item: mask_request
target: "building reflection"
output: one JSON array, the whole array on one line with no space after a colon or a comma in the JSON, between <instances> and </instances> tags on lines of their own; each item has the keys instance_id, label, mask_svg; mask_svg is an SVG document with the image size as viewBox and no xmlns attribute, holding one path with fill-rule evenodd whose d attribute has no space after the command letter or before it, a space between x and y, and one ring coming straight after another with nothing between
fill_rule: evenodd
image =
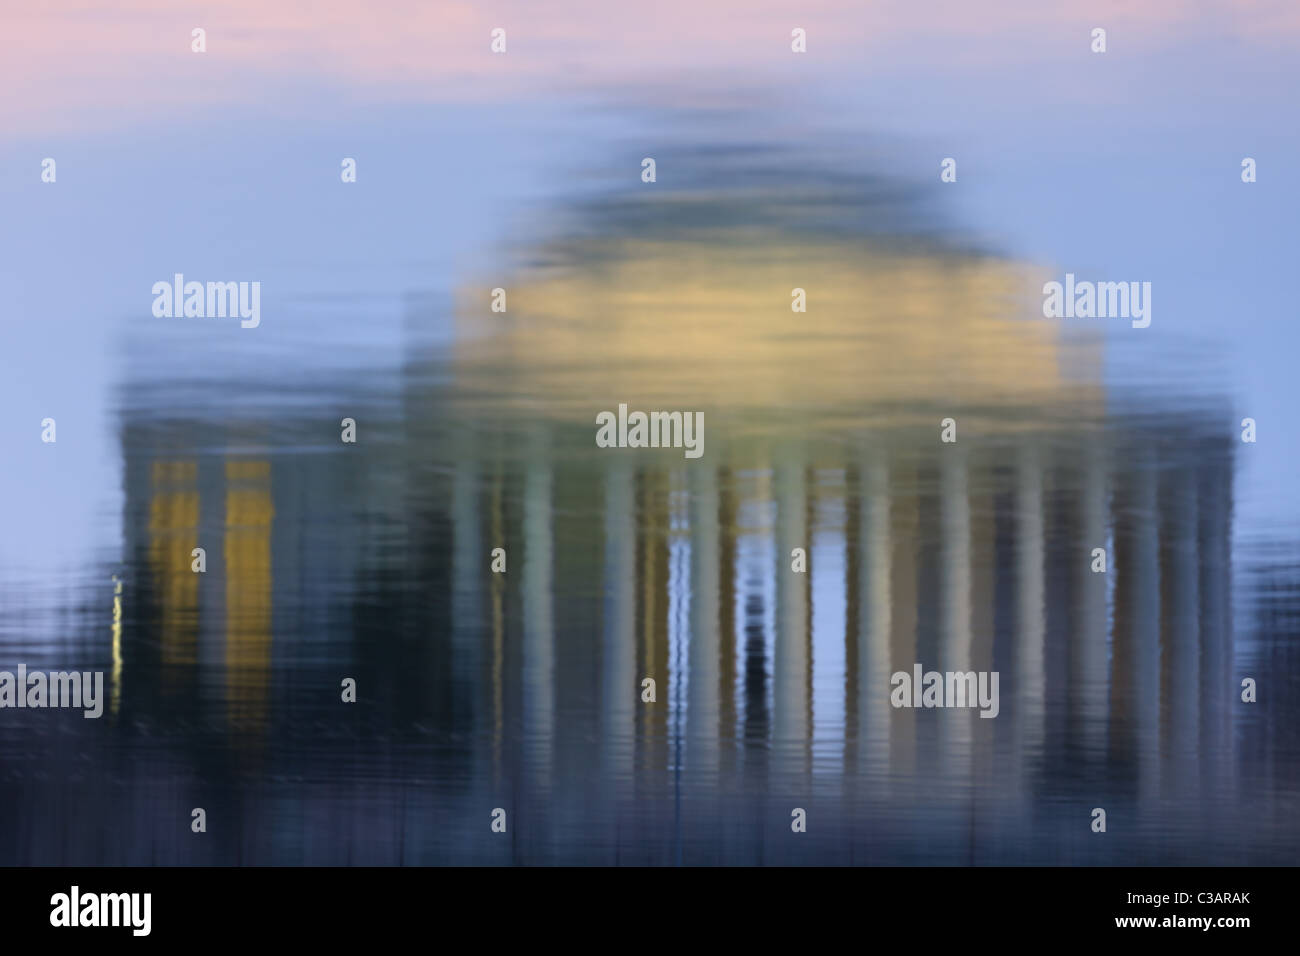
<instances>
[{"instance_id":1,"label":"building reflection","mask_svg":"<svg viewBox=\"0 0 1300 956\"><path fill-rule=\"evenodd\" d=\"M794 234L754 211L764 197L746 194L746 225L693 237L681 227L701 204L723 208L726 189L663 197L625 229L621 204L587 211L594 228L547 243L509 284L510 314L494 315L467 289L449 375L468 398L450 401L462 416L497 416L548 432L573 465L602 475L601 506L585 539L602 543L602 767L622 780L636 766L640 782L677 763L670 750L680 735L690 783L709 790L722 781L810 779L826 768L901 797L941 779L965 792L994 776L1011 781L1007 795L1030 801L1067 748L1081 768L1132 782L1134 796L1147 799L1200 778L1198 757L1231 762L1223 681L1232 663L1228 607L1232 442L1217 413L1171 413L1156 428L1102 386L1100 342L1032 317L1023 266L921 240L893 244L835 229ZM704 459L683 462L675 451L592 450L594 414L622 402L635 409L703 409L711 443ZM888 706L889 675L920 662L928 669L1001 672L1000 719L981 722L973 712L920 712ZM826 537L837 580L790 571L791 552ZM689 688L681 705L646 707L628 690L639 676ZM682 593L689 604L687 650L677 663L668 616ZM796 284L820 307L792 315L784 305ZM950 413L961 422L956 445L938 441L939 422ZM670 511L668 488L676 483L690 496L684 517ZM839 734L829 765L818 737L828 725ZM838 681L820 682L825 660L840 670ZM582 582L554 581L557 594L581 591ZM559 639L554 627L529 619L524 626ZM1094 572L1094 549L1105 550L1106 572Z\"/></svg>"},{"instance_id":2,"label":"building reflection","mask_svg":"<svg viewBox=\"0 0 1300 956\"><path fill-rule=\"evenodd\" d=\"M267 460L225 460L225 513L223 547L226 598L224 607L226 627L224 644L226 696L232 726L258 728L266 725L271 659L272 563L270 534L274 514L270 488L271 467Z\"/></svg>"},{"instance_id":3,"label":"building reflection","mask_svg":"<svg viewBox=\"0 0 1300 956\"><path fill-rule=\"evenodd\" d=\"M461 309L462 335L452 355L411 362L394 405L375 408L362 446L337 444L328 417L281 408L256 442L218 419L125 415L127 552L137 556L132 634L123 657L124 706L178 713L219 704L238 750L308 725L339 731L338 680L355 676L383 748L432 746L442 785L509 808L522 832L515 852L555 853L549 839L595 806L609 844L664 801L719 806L734 793L798 805L809 795L844 805L934 806L970 829L982 804L1025 806L1064 786L1083 802L1099 789L1154 812L1162 797L1194 794L1233 767L1231 585L1232 439L1215 415L1132 416L1100 383L1100 346L1023 315L1024 266L914 238L906 242L838 229L791 233L769 219L696 238L673 231L687 205L725 201L707 189L658 201L654 218L625 231L611 209L594 236L549 243L509 285L511 313L494 317L482 302ZM594 414L618 406L704 411L706 451L596 449ZM889 675L919 663L927 670L1000 672L1000 714L892 708ZM809 312L789 312L791 286L808 290ZM207 549L207 574L190 571L194 547ZM956 419L958 442L940 442L940 422ZM791 570L794 549L808 553L808 573ZM1094 548L1106 549L1107 572L1093 573ZM491 571L495 548L506 550L507 571ZM656 681L656 701L642 701L644 679Z\"/></svg>"},{"instance_id":4,"label":"building reflection","mask_svg":"<svg viewBox=\"0 0 1300 956\"><path fill-rule=\"evenodd\" d=\"M271 463L268 459L210 455L177 458L166 445L169 427L138 420L127 427L127 554L148 552L134 583L136 629L121 665L130 699L147 700L155 690L168 705L195 714L203 695L202 676L220 674L220 689L210 696L221 702L228 728L235 733L259 733L268 722L271 669L273 588Z\"/></svg>"},{"instance_id":5,"label":"building reflection","mask_svg":"<svg viewBox=\"0 0 1300 956\"><path fill-rule=\"evenodd\" d=\"M162 664L167 667L192 667L196 664L198 612L198 575L192 570L193 550L199 546L199 502L197 461L191 460L172 461L154 460L150 468L151 494L149 505L149 569L161 593L161 628Z\"/></svg>"}]
</instances>

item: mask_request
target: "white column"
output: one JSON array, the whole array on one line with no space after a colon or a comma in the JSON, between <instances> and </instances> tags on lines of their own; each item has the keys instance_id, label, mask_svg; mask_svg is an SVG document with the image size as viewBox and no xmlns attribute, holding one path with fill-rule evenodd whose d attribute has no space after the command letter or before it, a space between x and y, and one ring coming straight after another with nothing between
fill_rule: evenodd
<instances>
[{"instance_id":1,"label":"white column","mask_svg":"<svg viewBox=\"0 0 1300 956\"><path fill-rule=\"evenodd\" d=\"M483 553L479 494L479 470L471 448L462 448L453 474L451 514L453 526L452 663L455 680L477 688L482 620L482 599L491 568Z\"/></svg>"},{"instance_id":2,"label":"white column","mask_svg":"<svg viewBox=\"0 0 1300 956\"><path fill-rule=\"evenodd\" d=\"M1140 449L1134 456L1133 540L1131 567L1120 568L1120 573L1131 575L1132 615L1130 641L1133 695L1133 729L1138 759L1139 794L1143 805L1150 806L1157 796L1160 778L1159 755L1160 711L1160 575L1157 506L1156 463L1154 455Z\"/></svg>"},{"instance_id":3,"label":"white column","mask_svg":"<svg viewBox=\"0 0 1300 956\"><path fill-rule=\"evenodd\" d=\"M691 625L690 631L686 769L695 786L711 790L716 782L718 767L718 740L720 661L718 624L719 616L719 499L716 474L712 467L697 464L690 468L691 500L690 517L691 539Z\"/></svg>"},{"instance_id":4,"label":"white column","mask_svg":"<svg viewBox=\"0 0 1300 956\"><path fill-rule=\"evenodd\" d=\"M1108 496L1106 463L1101 447L1089 446L1083 464L1083 485L1079 493L1080 539L1076 544L1075 571L1078 599L1076 610L1077 631L1072 637L1069 649L1070 658L1071 694L1077 706L1076 714L1086 747L1093 756L1101 756L1107 744L1108 668L1109 647L1108 634L1110 583L1115 557L1112 543L1108 539ZM1092 555L1095 548L1106 548L1107 568L1106 573L1094 572Z\"/></svg>"},{"instance_id":5,"label":"white column","mask_svg":"<svg viewBox=\"0 0 1300 956\"><path fill-rule=\"evenodd\" d=\"M1231 794L1236 783L1232 756L1234 740L1231 717L1240 703L1240 680L1232 665L1232 629L1230 599L1232 580L1231 553L1231 460L1220 445L1211 442L1210 460L1202 466L1198 506L1199 532L1202 666L1201 681L1203 699L1201 752L1207 778L1215 781L1221 792Z\"/></svg>"},{"instance_id":6,"label":"white column","mask_svg":"<svg viewBox=\"0 0 1300 956\"><path fill-rule=\"evenodd\" d=\"M875 457L863 467L860 480L862 508L859 546L862 552L860 567L860 649L858 658L859 748L861 771L871 779L886 780L889 764L890 723L893 709L889 702L891 613L892 609L891 579L892 557L891 524L891 504L888 466L883 457Z\"/></svg>"},{"instance_id":7,"label":"white column","mask_svg":"<svg viewBox=\"0 0 1300 956\"><path fill-rule=\"evenodd\" d=\"M943 447L941 457L941 535L942 589L940 648L940 659L933 668L940 672L969 672L972 667L970 543L971 537L968 486L968 463L961 445ZM972 723L976 711L968 709L953 709L941 712L940 719L946 772L955 779L967 779L971 769Z\"/></svg>"},{"instance_id":8,"label":"white column","mask_svg":"<svg viewBox=\"0 0 1300 956\"><path fill-rule=\"evenodd\" d=\"M552 576L552 475L543 452L536 452L527 465L524 498L523 628L524 765L531 788L542 791L549 789L552 760L554 721L554 638Z\"/></svg>"},{"instance_id":9,"label":"white column","mask_svg":"<svg viewBox=\"0 0 1300 956\"><path fill-rule=\"evenodd\" d=\"M634 767L635 745L635 708L639 700L640 690L636 669L636 558L634 478L629 464L620 462L610 465L605 475L604 512L604 628L602 658L602 719L601 742L605 774L620 790L630 786Z\"/></svg>"},{"instance_id":10,"label":"white column","mask_svg":"<svg viewBox=\"0 0 1300 956\"><path fill-rule=\"evenodd\" d=\"M1199 788L1198 757L1200 710L1199 570L1198 566L1196 474L1187 462L1170 474L1168 498L1161 507L1165 554L1164 567L1169 575L1161 590L1168 603L1162 638L1163 649L1168 656L1165 686L1168 691L1165 737L1174 772L1167 782L1181 798Z\"/></svg>"},{"instance_id":11,"label":"white column","mask_svg":"<svg viewBox=\"0 0 1300 956\"><path fill-rule=\"evenodd\" d=\"M1045 592L1042 452L1032 444L1021 447L1017 469L1016 538L1016 569L1018 598L1016 660L1019 742L1017 759L1021 767L1038 756L1043 746L1046 684L1044 643L1045 635L1044 598Z\"/></svg>"}]
</instances>

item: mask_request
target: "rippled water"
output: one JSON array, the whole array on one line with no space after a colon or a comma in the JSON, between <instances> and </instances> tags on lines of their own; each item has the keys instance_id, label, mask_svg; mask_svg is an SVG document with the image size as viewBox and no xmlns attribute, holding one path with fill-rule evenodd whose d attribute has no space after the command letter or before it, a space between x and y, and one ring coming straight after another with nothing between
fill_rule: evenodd
<instances>
[{"instance_id":1,"label":"rippled water","mask_svg":"<svg viewBox=\"0 0 1300 956\"><path fill-rule=\"evenodd\" d=\"M443 35L440 55L333 16L269 39L242 6L214 25L210 74L140 49L142 30L102 44L112 85L33 83L32 103L5 103L16 133L0 179L0 448L0 669L103 671L106 712L0 708L0 864L1282 864L1298 852L1300 562L1296 547L1292 290L1286 285L1296 198L1279 166L1294 138L1251 69L1281 62L1264 34L1293 37L1289 18L1223 39L1119 19L1115 55L1100 66L1053 13L960 25L980 43L933 35L897 5L868 56L853 10L812 21L806 67L787 67L785 9L702 26L664 43L586 12L578 26L518 11L513 72ZM1070 270L1092 280L1154 281L1152 327L1043 320L1041 284ZM198 281L262 281L262 324L151 316L149 288L179 272ZM891 675L915 668L999 674L999 712L891 706ZM619 408L703 413L703 450L597 448L596 415ZM49 152L61 162L57 187L26 175ZM1237 182L1241 151L1261 155L1259 183ZM960 181L939 184L939 159L959 155ZM358 182L337 181L340 156L358 156ZM164 103L173 83L190 92L181 116ZM44 417L58 418L57 443L36 440ZM639 181L645 155L658 156L659 180ZM1259 442L1240 440L1245 416L1259 420Z\"/></svg>"},{"instance_id":2,"label":"rippled water","mask_svg":"<svg viewBox=\"0 0 1300 956\"><path fill-rule=\"evenodd\" d=\"M1077 863L1278 862L1293 858L1296 738L1285 726L1297 703L1283 682L1296 634L1296 567L1290 553L1233 554L1233 475L1238 436L1199 399L1130 411L1123 395L1042 382L1037 405L1003 389L982 404L885 403L877 380L834 378L835 349L825 351L827 373L776 406L727 386L772 367L771 325L755 324L727 355L602 365L625 335L658 335L637 329L635 289L604 299L608 325L587 355L516 355L513 345L546 297L520 282L524 314L470 348L412 346L401 365L368 372L246 373L209 357L208 375L230 377L223 392L197 391L155 360L136 361L116 399L123 496L120 552L53 593L6 594L5 656L34 668L104 669L110 683L107 715L97 722L66 712L5 712L5 861L101 863ZM594 412L608 405L612 378L629 397L660 391L706 413L706 454L594 447ZM890 674L915 666L1000 673L1000 712L890 707ZM996 362L1030 360L1049 348L1071 369L1087 360L1066 343L1045 344L1029 332ZM56 622L72 639L54 647L23 644L31 621ZM649 280L666 300L679 294L666 259ZM561 285L608 267L574 254ZM950 413L963 429L955 445L939 441L939 421ZM1239 701L1242 676L1261 681L1260 703ZM190 833L191 808L207 810L208 834ZM507 811L507 837L490 832L493 809ZM1108 573L1093 573L1093 546L1108 549ZM1107 834L1089 830L1094 807L1108 811ZM357 443L339 440L344 415L357 421ZM191 571L192 548L206 548L207 573ZM791 833L793 809L807 811L807 833ZM792 571L793 548L806 549L808 573ZM341 702L343 679L356 680L357 703ZM494 548L505 548L506 572L490 571ZM838 389L845 403L828 415L826 390ZM930 372L912 369L919 394Z\"/></svg>"}]
</instances>

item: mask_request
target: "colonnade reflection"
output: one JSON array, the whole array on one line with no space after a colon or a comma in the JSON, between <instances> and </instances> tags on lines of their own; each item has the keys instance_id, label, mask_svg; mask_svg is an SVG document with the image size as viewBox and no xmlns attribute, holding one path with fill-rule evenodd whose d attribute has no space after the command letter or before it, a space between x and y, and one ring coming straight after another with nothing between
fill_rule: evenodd
<instances>
[{"instance_id":1,"label":"colonnade reflection","mask_svg":"<svg viewBox=\"0 0 1300 956\"><path fill-rule=\"evenodd\" d=\"M219 705L241 750L275 739L306 688L334 702L340 676L358 676L382 728L413 745L432 730L457 788L531 808L523 822L546 832L549 807L600 816L613 842L627 822L677 799L690 808L802 794L838 805L934 806L972 815L982 806L1030 807L1078 781L1145 808L1232 793L1234 758L1231 570L1232 439L1194 420L1155 433L1117 418L1100 428L1047 427L928 443L905 431L864 433L857 445L791 438L717 444L703 460L589 447L587 431L542 421L478 427L448 418L394 425L404 436L387 466L335 452L315 462L269 447L260 453L182 455L154 434L128 460L128 510L141 554L122 673L129 710L138 712L147 685L173 704L190 693ZM891 673L924 670L1000 673L999 716L981 720L976 709L898 709L890 705ZM190 549L204 546L208 573L190 571ZM795 548L807 553L807 573L791 569ZM492 572L495 548L505 549L506 572ZM1096 549L1105 549L1106 572L1093 571ZM655 681L655 701L642 700L644 679Z\"/></svg>"},{"instance_id":2,"label":"colonnade reflection","mask_svg":"<svg viewBox=\"0 0 1300 956\"><path fill-rule=\"evenodd\" d=\"M1211 765L1230 765L1231 633L1228 617L1231 463L1225 442L1152 443L1046 433L980 446L878 447L839 459L788 444L729 460L665 464L616 452L557 465L523 458L505 464L520 471L524 541L522 593L524 725L531 779L542 786L557 759L555 670L590 650L599 772L630 792L675 769L691 787L710 792L755 779L810 779L828 771L845 784L903 793L938 778L962 786L994 772L1006 775L1009 793L1029 796L1059 751L1131 781L1139 794L1196 790ZM917 664L939 671L1000 671L1001 714L981 721L974 710L918 711L891 707L889 675ZM554 486L574 479L591 495L567 520L566 545L600 549L599 607L589 618L580 606L591 588L563 577L564 561L530 566L531 557L555 550ZM468 508L451 515L456 537L480 535L474 554L486 553L488 519ZM790 554L799 547L808 553L808 573L793 572ZM480 467L469 460L454 464L457 487ZM640 699L644 678L657 682L656 703ZM1094 572L1094 548L1105 549L1106 572ZM587 643L573 628L593 626L600 640Z\"/></svg>"}]
</instances>

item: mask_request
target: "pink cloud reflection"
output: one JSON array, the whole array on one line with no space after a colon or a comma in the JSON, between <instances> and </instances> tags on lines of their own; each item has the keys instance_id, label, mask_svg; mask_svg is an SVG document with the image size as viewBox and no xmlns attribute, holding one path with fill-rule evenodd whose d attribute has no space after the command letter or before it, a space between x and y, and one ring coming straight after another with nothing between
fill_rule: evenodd
<instances>
[{"instance_id":1,"label":"pink cloud reflection","mask_svg":"<svg viewBox=\"0 0 1300 956\"><path fill-rule=\"evenodd\" d=\"M849 70L862 77L901 64L942 67L992 65L1011 57L1026 62L1074 54L1092 26L1105 26L1125 51L1154 49L1189 36L1219 36L1248 44L1293 43L1300 30L1300 5L1292 0L1214 0L1196 5L1174 0L1098 0L969 2L965 0L808 0L801 2L770 0L504 0L494 3L453 0L389 0L377 3L330 0L227 0L221 3L179 3L174 0L117 0L105 3L10 0L0 18L0 121L9 132L30 133L128 125L186 109L224 103L292 104L305 99L452 101L536 95L547 91L707 76L750 81ZM808 30L809 54L797 59L789 51L790 30L797 25ZM508 31L509 53L498 57L489 52L489 30L500 25ZM190 30L207 29L207 54L190 53Z\"/></svg>"}]
</instances>

